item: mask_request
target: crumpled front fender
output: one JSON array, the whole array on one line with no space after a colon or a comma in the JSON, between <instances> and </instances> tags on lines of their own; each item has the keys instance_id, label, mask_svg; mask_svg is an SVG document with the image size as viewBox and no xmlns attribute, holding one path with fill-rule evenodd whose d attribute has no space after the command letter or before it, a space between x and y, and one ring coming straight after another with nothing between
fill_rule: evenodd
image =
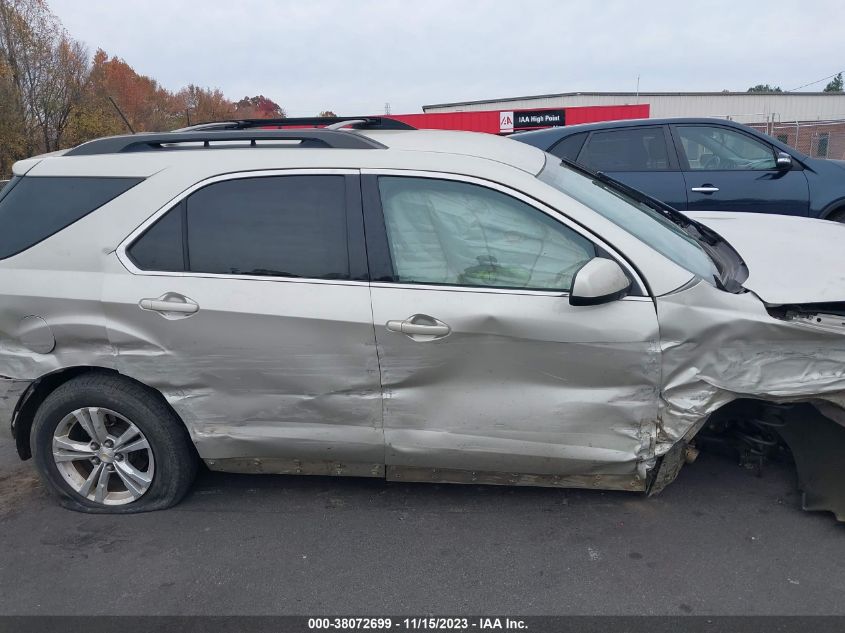
<instances>
[{"instance_id":1,"label":"crumpled front fender","mask_svg":"<svg viewBox=\"0 0 845 633\"><path fill-rule=\"evenodd\" d=\"M683 451L713 414L729 403L739 399L757 400L781 410L787 422L778 432L794 454L807 510L829 510L845 521L845 411L845 329L815 327L807 321L780 319L771 314L754 293L730 294L703 282L657 299L661 336L663 384L656 454L664 457L653 477L650 492L657 492L674 479L683 462Z\"/></svg>"}]
</instances>

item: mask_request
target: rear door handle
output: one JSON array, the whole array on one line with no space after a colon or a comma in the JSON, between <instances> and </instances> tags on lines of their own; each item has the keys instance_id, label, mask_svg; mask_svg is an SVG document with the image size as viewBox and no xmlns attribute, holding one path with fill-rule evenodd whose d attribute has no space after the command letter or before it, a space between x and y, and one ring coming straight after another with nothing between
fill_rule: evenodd
<instances>
[{"instance_id":1,"label":"rear door handle","mask_svg":"<svg viewBox=\"0 0 845 633\"><path fill-rule=\"evenodd\" d=\"M699 187L692 187L691 190L693 192L711 194L719 191L719 188L712 185L706 184L708 185L703 185Z\"/></svg>"},{"instance_id":2,"label":"rear door handle","mask_svg":"<svg viewBox=\"0 0 845 633\"><path fill-rule=\"evenodd\" d=\"M182 303L171 301L166 301L150 299L142 299L139 305L144 309L152 311L165 312L171 312L192 314L198 311L198 305L194 304Z\"/></svg>"},{"instance_id":3,"label":"rear door handle","mask_svg":"<svg viewBox=\"0 0 845 633\"><path fill-rule=\"evenodd\" d=\"M412 323L408 320L401 321L397 320L389 320L386 325L387 329L394 332L398 332L406 334L444 336L450 332L450 328L446 325L428 325Z\"/></svg>"},{"instance_id":4,"label":"rear door handle","mask_svg":"<svg viewBox=\"0 0 845 633\"><path fill-rule=\"evenodd\" d=\"M388 320L385 327L390 331L404 334L415 340L424 341L438 338L442 338L450 334L451 328L445 323L427 315L420 314L416 314L404 320Z\"/></svg>"},{"instance_id":5,"label":"rear door handle","mask_svg":"<svg viewBox=\"0 0 845 633\"><path fill-rule=\"evenodd\" d=\"M138 305L141 309L160 313L163 316L173 318L188 316L195 313L199 310L199 306L196 302L189 298L177 293L167 293L157 298L145 298L140 300Z\"/></svg>"}]
</instances>

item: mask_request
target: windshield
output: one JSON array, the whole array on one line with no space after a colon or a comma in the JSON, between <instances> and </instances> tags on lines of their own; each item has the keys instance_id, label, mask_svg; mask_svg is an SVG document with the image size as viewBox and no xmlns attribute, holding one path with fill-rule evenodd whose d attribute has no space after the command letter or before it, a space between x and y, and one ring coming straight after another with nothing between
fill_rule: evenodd
<instances>
[{"instance_id":1,"label":"windshield","mask_svg":"<svg viewBox=\"0 0 845 633\"><path fill-rule=\"evenodd\" d=\"M675 263L716 286L720 275L717 266L699 242L682 228L651 207L613 189L600 181L591 179L561 165L557 159L549 157L538 178L595 211L627 231Z\"/></svg>"}]
</instances>

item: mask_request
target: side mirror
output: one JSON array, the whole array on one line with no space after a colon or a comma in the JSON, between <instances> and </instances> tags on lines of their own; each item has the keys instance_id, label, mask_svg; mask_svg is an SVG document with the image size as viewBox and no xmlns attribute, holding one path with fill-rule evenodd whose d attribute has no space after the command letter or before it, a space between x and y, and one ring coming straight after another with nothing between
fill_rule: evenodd
<instances>
[{"instance_id":1,"label":"side mirror","mask_svg":"<svg viewBox=\"0 0 845 633\"><path fill-rule=\"evenodd\" d=\"M570 305L577 306L599 305L620 299L626 295L631 288L632 282L617 262L609 259L597 257L592 259L577 271L573 279L572 287L569 297Z\"/></svg>"},{"instance_id":2,"label":"side mirror","mask_svg":"<svg viewBox=\"0 0 845 633\"><path fill-rule=\"evenodd\" d=\"M788 153L784 152L778 152L776 160L776 169L784 171L791 169L793 164L792 157Z\"/></svg>"}]
</instances>

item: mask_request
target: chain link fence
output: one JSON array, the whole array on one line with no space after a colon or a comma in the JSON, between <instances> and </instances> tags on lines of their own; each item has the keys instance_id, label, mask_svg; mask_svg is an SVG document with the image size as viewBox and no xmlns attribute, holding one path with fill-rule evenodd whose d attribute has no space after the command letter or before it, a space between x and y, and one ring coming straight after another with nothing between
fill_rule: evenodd
<instances>
[{"instance_id":1,"label":"chain link fence","mask_svg":"<svg viewBox=\"0 0 845 633\"><path fill-rule=\"evenodd\" d=\"M748 125L812 157L845 160L845 115L840 119L821 121L797 121L793 122L771 121L760 123L745 123Z\"/></svg>"}]
</instances>

